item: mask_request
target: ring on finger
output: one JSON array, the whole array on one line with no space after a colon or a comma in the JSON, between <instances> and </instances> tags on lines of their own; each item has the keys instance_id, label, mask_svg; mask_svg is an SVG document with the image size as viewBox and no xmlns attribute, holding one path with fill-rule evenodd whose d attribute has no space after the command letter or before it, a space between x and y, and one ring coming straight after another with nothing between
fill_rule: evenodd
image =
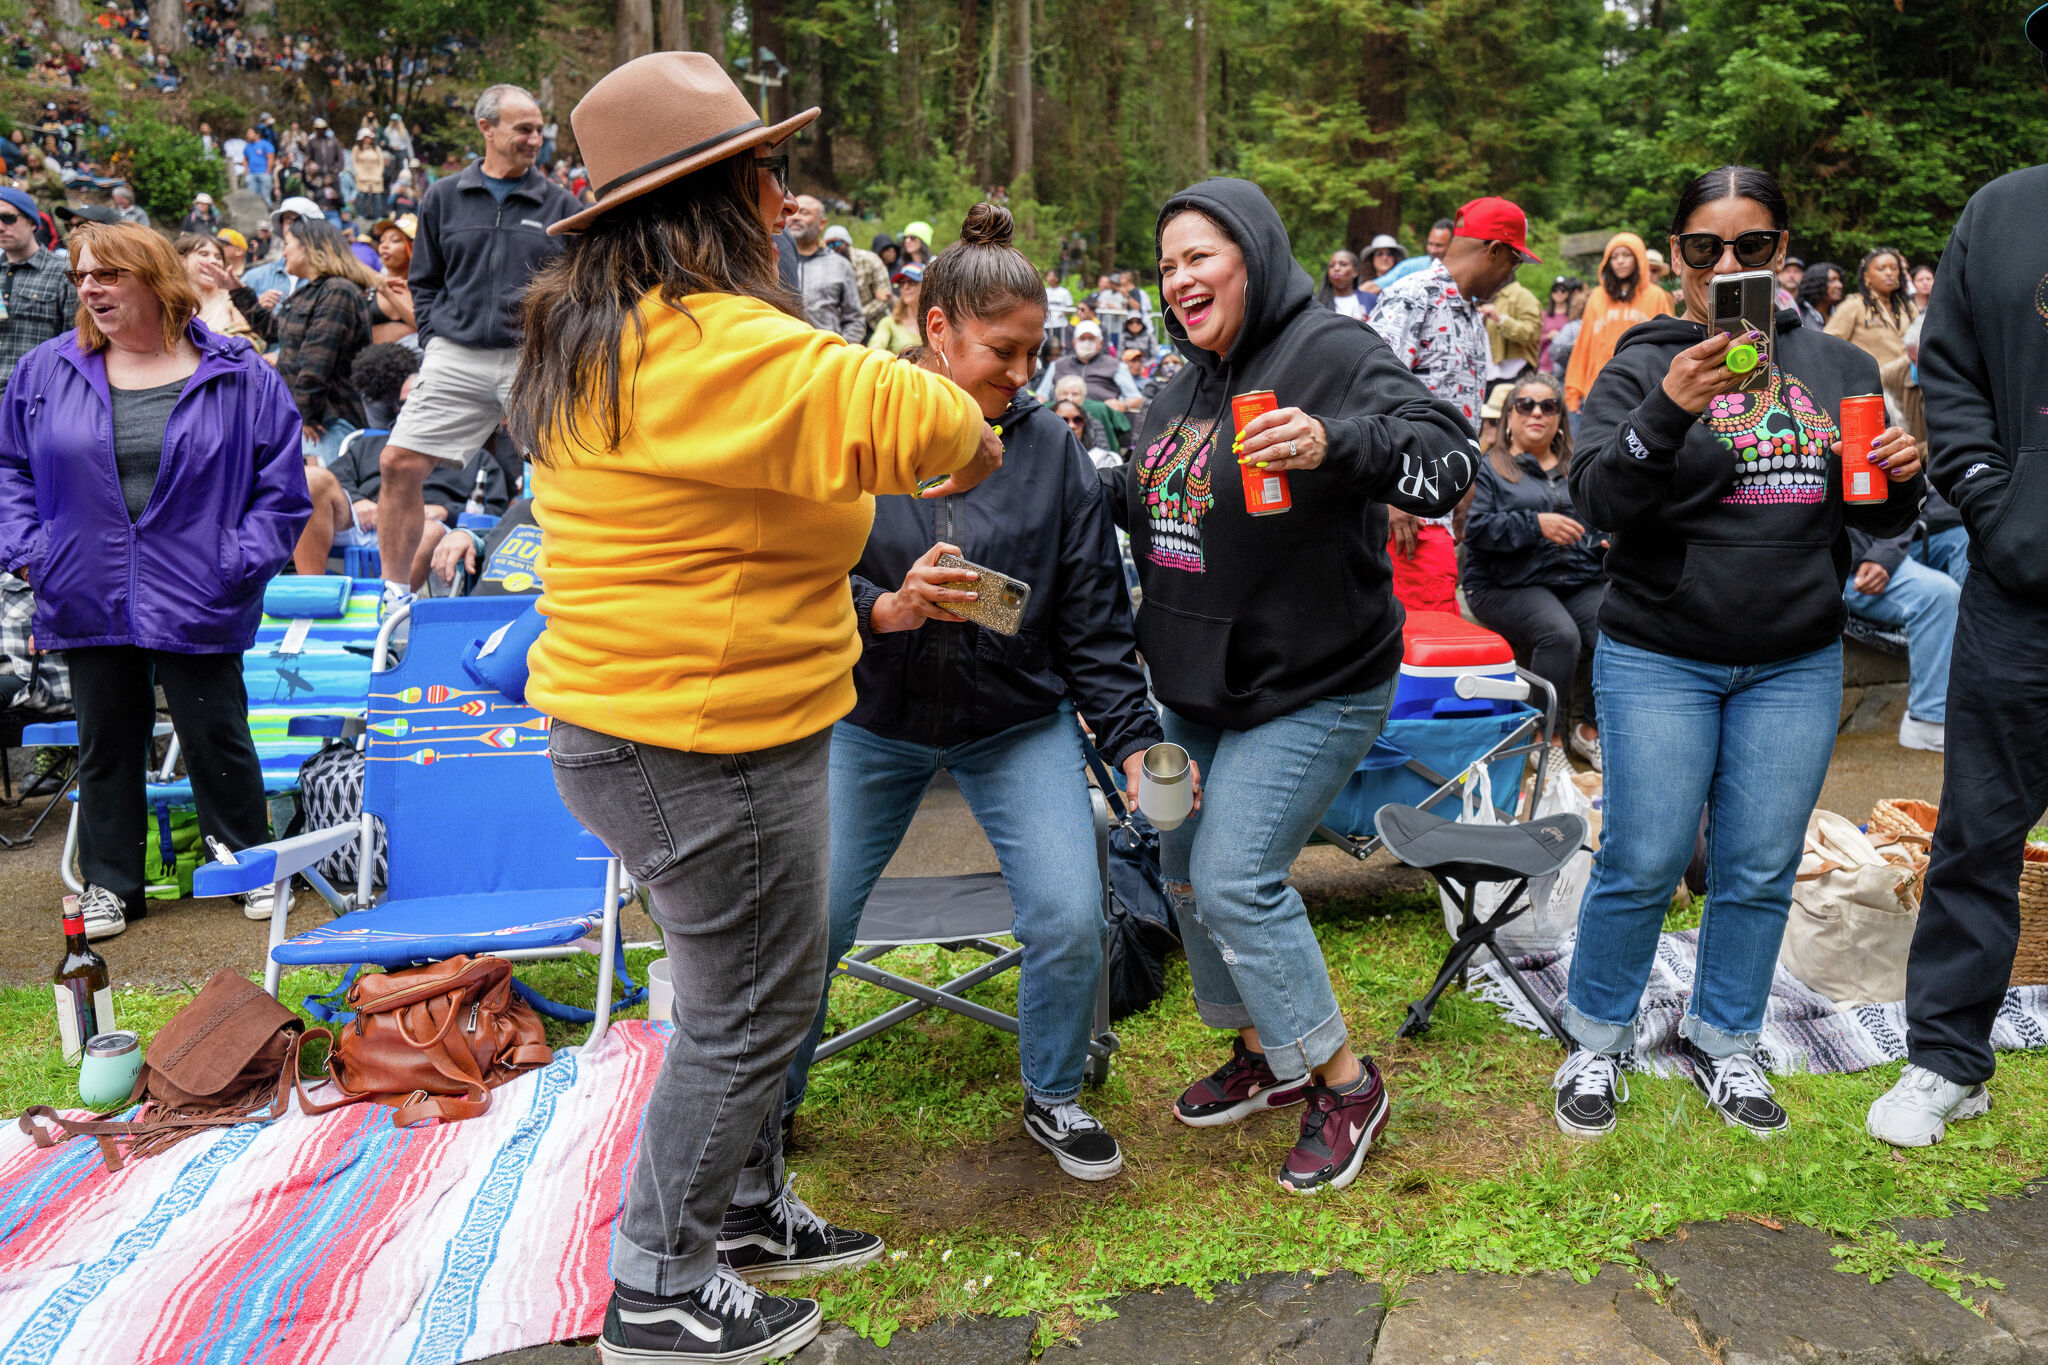
<instances>
[{"instance_id":1,"label":"ring on finger","mask_svg":"<svg viewBox=\"0 0 2048 1365\"><path fill-rule=\"evenodd\" d=\"M1295 441L1290 439L1288 443L1289 456L1290 460L1297 458L1297 446Z\"/></svg>"}]
</instances>

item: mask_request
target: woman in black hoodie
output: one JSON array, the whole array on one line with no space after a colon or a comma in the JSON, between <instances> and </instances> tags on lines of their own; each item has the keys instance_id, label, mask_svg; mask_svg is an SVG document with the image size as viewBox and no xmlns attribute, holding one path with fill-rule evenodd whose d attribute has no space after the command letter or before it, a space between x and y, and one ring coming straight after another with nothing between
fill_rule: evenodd
<instances>
[{"instance_id":1,"label":"woman in black hoodie","mask_svg":"<svg viewBox=\"0 0 2048 1365\"><path fill-rule=\"evenodd\" d=\"M1136 658L1123 569L1093 465L1063 422L1024 391L1045 327L1045 294L1036 269L1010 245L1011 216L986 203L970 211L959 239L923 270L920 323L929 367L950 376L974 397L1003 440L1003 468L969 493L946 498L877 497L873 529L850 583L864 651L854 670L856 706L833 730L831 752L830 960L850 951L869 893L900 843L934 773L949 770L997 853L1016 914L1014 931L1024 953L1018 984L1024 1130L1077 1179L1106 1180L1122 1168L1118 1143L1079 1103L1103 958L1102 892L1077 708L1093 729L1096 745L1135 790L1142 753L1161 736ZM1031 588L1014 635L984 629L947 610L974 600L962 585L977 575L937 564L947 552L1020 580ZM827 1014L822 999L816 1021L792 1063L785 1114L800 1103Z\"/></svg>"},{"instance_id":2,"label":"woman in black hoodie","mask_svg":"<svg viewBox=\"0 0 2048 1365\"><path fill-rule=\"evenodd\" d=\"M1279 215L1253 183L1214 178L1169 199L1156 228L1169 331L1190 361L1148 406L1133 462L1105 471L1117 517L1128 528L1144 594L1137 634L1170 739L1188 749L1206 776L1203 808L1162 839L1162 865L1182 926L1198 1008L1206 1024L1238 1031L1230 1061L1181 1095L1175 1114L1195 1127L1234 1122L1258 1110L1307 1101L1298 1141L1279 1173L1282 1186L1297 1193L1349 1184L1387 1118L1388 1096L1372 1063L1355 1055L1300 895L1285 883L1291 863L1381 729L1402 652L1402 611L1391 595L1385 502L1430 517L1453 508L1473 479L1477 450L1457 410L1434 399L1374 331L1315 305L1311 279L1295 261ZM1249 515L1239 461L1255 476L1287 475L1292 504L1283 514ZM1229 399L1256 390L1274 390L1279 408L1235 429Z\"/></svg>"},{"instance_id":3,"label":"woman in black hoodie","mask_svg":"<svg viewBox=\"0 0 2048 1365\"><path fill-rule=\"evenodd\" d=\"M1821 790L1837 729L1850 526L1884 538L1911 526L1925 489L1912 437L1896 428L1881 433L1870 457L1890 474L1883 503L1842 502L1839 415L1844 397L1880 391L1876 363L1851 344L1803 326L1790 308L1775 314L1775 359L1760 388L1744 390L1724 362L1732 340L1705 325L1714 276L1781 266L1790 222L1778 183L1762 170L1729 166L1701 176L1682 193L1671 227L1671 253L1682 280L1685 317L1653 319L1630 330L1588 394L1570 486L1586 522L1609 531L1608 593L1594 663L1605 785L1603 840L1581 911L1563 1020L1575 1049L1554 1077L1558 1126L1571 1135L1595 1137L1614 1127L1619 1059L1636 1047L1634 1024L1667 907L1694 847L1703 807L1708 812L1708 897L1679 1045L1699 1089L1727 1122L1768 1137L1787 1122L1754 1055L1809 817Z\"/></svg>"}]
</instances>

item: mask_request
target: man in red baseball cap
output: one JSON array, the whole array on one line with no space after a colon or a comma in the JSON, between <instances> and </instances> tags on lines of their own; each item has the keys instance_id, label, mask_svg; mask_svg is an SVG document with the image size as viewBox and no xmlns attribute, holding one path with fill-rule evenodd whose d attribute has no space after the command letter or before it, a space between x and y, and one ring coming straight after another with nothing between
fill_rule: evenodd
<instances>
[{"instance_id":1,"label":"man in red baseball cap","mask_svg":"<svg viewBox=\"0 0 2048 1365\"><path fill-rule=\"evenodd\" d=\"M1485 198L1466 203L1453 221L1454 236L1443 258L1386 288L1368 321L1435 396L1457 408L1476 433L1492 351L1480 309L1511 281L1518 265L1538 259L1526 249L1527 219L1520 209L1505 199ZM1389 548L1394 594L1410 610L1457 612L1457 565L1451 515L1425 521L1398 509L1389 509Z\"/></svg>"},{"instance_id":2,"label":"man in red baseball cap","mask_svg":"<svg viewBox=\"0 0 2048 1365\"><path fill-rule=\"evenodd\" d=\"M1512 249L1518 258L1518 263L1541 263L1540 259L1527 249L1527 219L1523 211L1511 201L1497 197L1483 197L1469 202L1459 210L1454 220L1454 237L1464 237L1490 243L1499 243Z\"/></svg>"}]
</instances>

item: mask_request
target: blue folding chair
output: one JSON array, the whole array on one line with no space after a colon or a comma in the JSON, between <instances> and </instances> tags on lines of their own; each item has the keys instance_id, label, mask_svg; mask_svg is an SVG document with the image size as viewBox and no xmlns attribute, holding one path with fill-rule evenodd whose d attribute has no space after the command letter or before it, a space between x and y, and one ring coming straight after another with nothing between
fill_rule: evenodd
<instances>
[{"instance_id":1,"label":"blue folding chair","mask_svg":"<svg viewBox=\"0 0 2048 1365\"><path fill-rule=\"evenodd\" d=\"M364 810L361 824L311 832L235 854L233 863L208 863L194 876L197 895L238 894L266 884L277 886L264 986L274 996L285 966L318 965L395 968L466 954L489 954L514 960L568 957L596 950L599 960L596 1010L588 1011L551 1002L517 982L514 987L544 1015L592 1025L593 1045L609 1027L614 977L626 987L617 1009L645 998L626 973L618 913L628 891L622 865L562 805L547 756L547 717L475 682L464 668L465 653L531 606L524 597L423 599L388 616L379 635L369 693ZM361 839L363 873L355 896L340 896L308 877L340 914L326 925L285 938L288 882L350 839ZM381 821L387 838L388 872L384 900L372 905L371 821ZM393 631L409 623L403 661L385 668Z\"/></svg>"},{"instance_id":2,"label":"blue folding chair","mask_svg":"<svg viewBox=\"0 0 2048 1365\"><path fill-rule=\"evenodd\" d=\"M362 716L366 706L382 588L379 580L353 580L338 576L291 576L275 578L265 589L264 608L255 641L242 657L251 732L258 754L266 795L279 796L298 789L300 768L338 728L307 728L300 723L309 717ZM175 734L171 752L145 790L161 838L168 841L171 808L194 800L189 782L171 777L178 759ZM74 866L78 850L79 824L75 790L69 794L73 807L60 866L63 881L75 892L83 893L83 883ZM76 721L31 728L23 742L76 746Z\"/></svg>"}]
</instances>

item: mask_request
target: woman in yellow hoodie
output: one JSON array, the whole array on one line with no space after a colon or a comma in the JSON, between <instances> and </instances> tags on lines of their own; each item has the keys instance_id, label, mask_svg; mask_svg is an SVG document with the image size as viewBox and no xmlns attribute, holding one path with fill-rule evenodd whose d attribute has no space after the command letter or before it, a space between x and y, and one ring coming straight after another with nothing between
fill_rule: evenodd
<instances>
[{"instance_id":1,"label":"woman in yellow hoodie","mask_svg":"<svg viewBox=\"0 0 2048 1365\"><path fill-rule=\"evenodd\" d=\"M761 1294L742 1279L785 1279L875 1259L880 1239L824 1224L782 1180L779 1113L785 1071L813 1016L825 982L829 731L855 701L850 669L861 653L848 578L870 532L874 493L964 492L1000 464L1001 448L973 399L947 380L808 326L797 298L779 285L773 234L791 209L779 144L818 111L766 128L719 64L700 53L646 55L604 76L571 114L598 193L597 203L548 230L579 234L529 288L511 424L536 461L534 513L543 533L546 631L530 653L529 699L553 718L549 746L564 803L648 887L675 985L677 1031L650 1096L611 1261L616 1284L599 1348L607 1361L665 1359L686 1343L694 1358L751 1359L791 1354L818 1330L816 1303Z\"/></svg>"},{"instance_id":2,"label":"woman in yellow hoodie","mask_svg":"<svg viewBox=\"0 0 2048 1365\"><path fill-rule=\"evenodd\" d=\"M1584 310L1579 338L1567 366L1565 393L1568 409L1577 414L1597 375L1614 354L1621 335L1631 327L1650 318L1675 314L1669 293L1649 281L1643 269L1647 251L1641 238L1634 233L1622 232L1611 238L1603 253L1598 286L1589 293Z\"/></svg>"}]
</instances>

